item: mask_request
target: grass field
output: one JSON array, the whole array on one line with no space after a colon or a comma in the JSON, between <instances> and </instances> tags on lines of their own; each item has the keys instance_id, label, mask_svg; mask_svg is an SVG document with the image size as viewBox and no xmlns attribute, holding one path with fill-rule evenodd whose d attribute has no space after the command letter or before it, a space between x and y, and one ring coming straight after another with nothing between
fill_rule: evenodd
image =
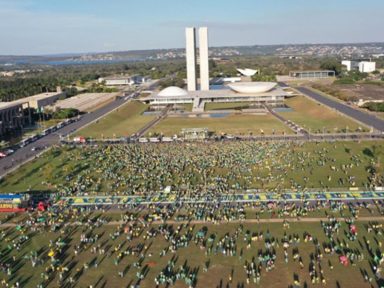
<instances>
[{"instance_id":1,"label":"grass field","mask_svg":"<svg viewBox=\"0 0 384 288\"><path fill-rule=\"evenodd\" d=\"M282 135L283 133L288 134L294 133L281 122L271 115L240 115L232 114L221 118L191 118L187 117L183 118L179 117L176 118L170 117L163 120L157 125L147 132L154 134L155 133L172 136L181 132L182 128L208 128L209 131L219 135L223 134L244 135L254 134L252 135L271 134L273 133Z\"/></svg>"},{"instance_id":2,"label":"grass field","mask_svg":"<svg viewBox=\"0 0 384 288\"><path fill-rule=\"evenodd\" d=\"M177 104L178 111L179 110L183 110L189 112L191 112L193 107L193 104L187 103L189 104Z\"/></svg>"},{"instance_id":3,"label":"grass field","mask_svg":"<svg viewBox=\"0 0 384 288\"><path fill-rule=\"evenodd\" d=\"M286 100L286 104L295 111L279 113L284 117L311 131L311 133L322 133L323 131L326 133L332 133L344 131L348 127L348 132L352 132L356 131L361 127L364 131L368 131L367 128L354 121L311 100L304 96L297 96Z\"/></svg>"},{"instance_id":4,"label":"grass field","mask_svg":"<svg viewBox=\"0 0 384 288\"><path fill-rule=\"evenodd\" d=\"M175 271L182 265L198 272L195 287L255 287L251 278L251 284L247 286L244 264L253 260L258 263L258 252L266 253L265 242L269 239L276 239L280 244L272 249L276 251L275 269L267 273L262 266L260 287L292 287L295 276L303 287L312 287L309 271L311 258L317 249L314 243L303 239L304 232L310 234L320 245L318 250L322 252L321 266L327 287L353 288L370 287L361 274L365 270L374 279L369 262L373 258L362 244L369 240L373 252L379 249L380 236L367 232L365 224L357 222L358 241L349 241L344 234L349 230L347 224L342 222L340 232L337 236L338 241L347 243L350 250L358 249L365 255L364 259L346 267L340 264L338 258L340 254L324 254L322 243L330 243L319 223L291 223L289 229L284 229L282 224L261 223L257 224L245 224L197 225L182 227L177 235L186 235L190 232L194 240L199 230L205 229L206 233L198 245L191 240L187 247L179 247L175 253L168 252L164 257L159 255L162 250L168 248L170 244L162 234L144 239L147 231L160 229L158 225L152 225L148 228L136 227L139 235L128 241L124 233L112 239L110 235L118 231L122 231L122 227L112 226L104 226L90 230L87 237L100 236L95 244L85 244L76 257L74 247L80 243L80 236L86 229L76 225L62 230L66 233L54 232L47 230L43 233L25 232L31 238L22 245L20 251L14 249L8 250L9 240L0 242L1 251L6 251L6 260L14 256L18 261L17 268L11 277L0 271L1 279L10 279L11 283L20 282L22 287L35 287L42 282L41 275L52 262L48 256L50 239L54 242L61 238L65 244L60 266L69 268L65 278L72 277L76 279L76 287L129 287L137 282L136 273L147 267L146 277L140 283L140 288L155 287L154 280L173 258L175 262ZM236 240L236 255L231 256L213 252L207 253L208 247L214 247L227 234ZM300 239L300 244L291 244L288 250L288 263L285 263L282 244L285 235L290 236L297 234ZM117 254L141 246L147 247L142 253L134 255L125 255L116 263ZM31 262L24 257L37 250L40 259L44 259L42 264L32 268ZM8 234L6 239L16 239L22 234L14 228L2 229ZM59 287L59 276L57 271L44 287ZM293 261L292 257L295 246L299 251L304 267L301 269L297 260ZM247 248L248 240L253 233L263 234L264 239L250 242L251 247ZM91 248L98 245L106 250L105 254L91 253ZM178 279L172 287L187 287L184 281ZM209 260L208 271L204 273L204 266ZM136 268L133 264L141 262L140 268ZM118 271L124 271L123 278L118 275ZM174 225L171 230L175 230L178 225ZM213 236L213 241L207 240ZM232 274L231 282L228 277ZM375 281L371 284L376 285Z\"/></svg>"},{"instance_id":5,"label":"grass field","mask_svg":"<svg viewBox=\"0 0 384 288\"><path fill-rule=\"evenodd\" d=\"M87 137L98 138L112 138L125 137L130 136L146 124L155 118L154 116L145 116L141 114L147 110L148 106L137 101L132 101L119 108L105 117L77 132L76 135Z\"/></svg>"},{"instance_id":6,"label":"grass field","mask_svg":"<svg viewBox=\"0 0 384 288\"><path fill-rule=\"evenodd\" d=\"M363 187L368 184L374 167L378 179L384 175L384 142L371 142L307 143L303 145L236 142L231 143L193 144L123 145L103 147L75 148L71 147L55 148L45 154L41 157L23 166L0 181L0 193L34 190L60 191L72 188L85 190L94 193L104 192L109 193L118 193L131 189L135 192L149 190L156 191L168 185L174 185L175 191L187 181L191 187L204 185L201 169L205 169L208 182L219 186L217 177L226 179L224 189L239 185L241 189L253 188L278 189L298 187L317 188L323 187L348 188L352 186ZM179 170L186 162L189 163L185 169ZM159 166L152 166L159 162Z\"/></svg>"},{"instance_id":7,"label":"grass field","mask_svg":"<svg viewBox=\"0 0 384 288\"><path fill-rule=\"evenodd\" d=\"M237 102L221 103L217 103L211 102L205 104L205 111L218 110L234 109L238 109L239 110L248 108L250 105L250 103L248 102Z\"/></svg>"}]
</instances>

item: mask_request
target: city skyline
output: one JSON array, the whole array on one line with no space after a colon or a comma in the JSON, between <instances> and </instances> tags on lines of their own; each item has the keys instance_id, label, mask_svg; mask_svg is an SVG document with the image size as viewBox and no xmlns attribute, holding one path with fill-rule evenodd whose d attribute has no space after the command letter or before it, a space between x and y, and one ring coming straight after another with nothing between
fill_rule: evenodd
<instances>
[{"instance_id":1,"label":"city skyline","mask_svg":"<svg viewBox=\"0 0 384 288\"><path fill-rule=\"evenodd\" d=\"M20 1L0 0L0 24L3 28L0 32L1 43L0 55L42 55L68 53L82 53L156 49L182 48L184 34L181 28L188 26L207 26L213 34L210 41L212 47L228 46L321 43L345 43L382 42L380 30L384 23L380 13L384 8L384 4L377 0L359 1L325 1L319 2L298 0L269 2L244 0L235 2L227 1L211 1L207 4L203 1L177 1L171 0L160 2L151 0L144 6L138 2L116 0L111 3L85 0L80 3L73 1L38 1L34 0Z\"/></svg>"}]
</instances>

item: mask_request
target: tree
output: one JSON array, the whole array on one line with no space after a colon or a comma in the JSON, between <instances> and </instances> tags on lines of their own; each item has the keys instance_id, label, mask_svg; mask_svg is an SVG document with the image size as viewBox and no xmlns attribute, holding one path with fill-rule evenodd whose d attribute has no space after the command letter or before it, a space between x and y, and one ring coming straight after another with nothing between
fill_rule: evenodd
<instances>
[{"instance_id":1,"label":"tree","mask_svg":"<svg viewBox=\"0 0 384 288\"><path fill-rule=\"evenodd\" d=\"M183 78L175 77L174 78L166 79L159 82L159 85L161 88L162 89L172 86L176 86L182 88L185 86L185 83Z\"/></svg>"},{"instance_id":2,"label":"tree","mask_svg":"<svg viewBox=\"0 0 384 288\"><path fill-rule=\"evenodd\" d=\"M74 117L78 115L79 115L80 111L76 109L72 108L67 108L63 109L60 109L53 113L52 118L55 119L65 119Z\"/></svg>"},{"instance_id":3,"label":"tree","mask_svg":"<svg viewBox=\"0 0 384 288\"><path fill-rule=\"evenodd\" d=\"M320 65L320 68L326 70L330 70L335 72L336 76L340 75L342 71L342 66L339 60L335 58L326 58L325 61L324 59Z\"/></svg>"}]
</instances>

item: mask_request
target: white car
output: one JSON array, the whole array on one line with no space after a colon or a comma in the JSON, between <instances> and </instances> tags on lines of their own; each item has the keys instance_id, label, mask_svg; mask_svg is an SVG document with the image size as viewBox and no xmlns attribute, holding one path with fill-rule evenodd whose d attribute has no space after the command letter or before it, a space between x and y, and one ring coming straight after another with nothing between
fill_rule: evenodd
<instances>
[{"instance_id":1,"label":"white car","mask_svg":"<svg viewBox=\"0 0 384 288\"><path fill-rule=\"evenodd\" d=\"M8 155L13 154L15 151L12 149L8 149L4 152Z\"/></svg>"}]
</instances>

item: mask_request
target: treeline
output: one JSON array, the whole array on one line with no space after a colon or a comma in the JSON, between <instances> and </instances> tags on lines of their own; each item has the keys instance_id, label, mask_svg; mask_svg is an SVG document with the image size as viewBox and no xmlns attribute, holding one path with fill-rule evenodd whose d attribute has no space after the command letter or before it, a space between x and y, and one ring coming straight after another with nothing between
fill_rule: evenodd
<instances>
[{"instance_id":1,"label":"treeline","mask_svg":"<svg viewBox=\"0 0 384 288\"><path fill-rule=\"evenodd\" d=\"M51 114L52 119L66 119L74 117L80 114L80 111L76 109L72 108L66 108L62 109L59 109Z\"/></svg>"},{"instance_id":2,"label":"treeline","mask_svg":"<svg viewBox=\"0 0 384 288\"><path fill-rule=\"evenodd\" d=\"M178 77L174 77L172 78L166 79L159 82L159 85L161 89L163 89L172 86L176 86L182 88L185 86L185 82L183 78Z\"/></svg>"},{"instance_id":3,"label":"treeline","mask_svg":"<svg viewBox=\"0 0 384 288\"><path fill-rule=\"evenodd\" d=\"M384 112L384 103L377 103L373 102L369 102L365 104L364 103L363 107L371 111L378 112Z\"/></svg>"},{"instance_id":4,"label":"treeline","mask_svg":"<svg viewBox=\"0 0 384 288\"><path fill-rule=\"evenodd\" d=\"M345 72L341 75L339 79L334 82L334 84L353 84L360 81L367 79L368 75L367 73L360 73L362 72L355 70L357 71L353 71Z\"/></svg>"},{"instance_id":5,"label":"treeline","mask_svg":"<svg viewBox=\"0 0 384 288\"><path fill-rule=\"evenodd\" d=\"M36 94L47 92L51 92L56 91L56 87L59 85L59 81L55 78L51 77L45 78L20 78L4 79L0 79L0 101L13 101L19 99Z\"/></svg>"},{"instance_id":6,"label":"treeline","mask_svg":"<svg viewBox=\"0 0 384 288\"><path fill-rule=\"evenodd\" d=\"M0 101L12 101L40 93L56 91L56 86L61 86L64 90L72 86L82 85L90 81L94 81L101 77L113 75L139 75L148 76L153 79L157 79L178 73L185 69L185 62L176 60L174 61L160 61L132 63L97 64L81 65L53 66L31 66L30 69L41 69L42 71L36 71L12 77L0 77ZM18 70L18 67L13 68Z\"/></svg>"}]
</instances>

